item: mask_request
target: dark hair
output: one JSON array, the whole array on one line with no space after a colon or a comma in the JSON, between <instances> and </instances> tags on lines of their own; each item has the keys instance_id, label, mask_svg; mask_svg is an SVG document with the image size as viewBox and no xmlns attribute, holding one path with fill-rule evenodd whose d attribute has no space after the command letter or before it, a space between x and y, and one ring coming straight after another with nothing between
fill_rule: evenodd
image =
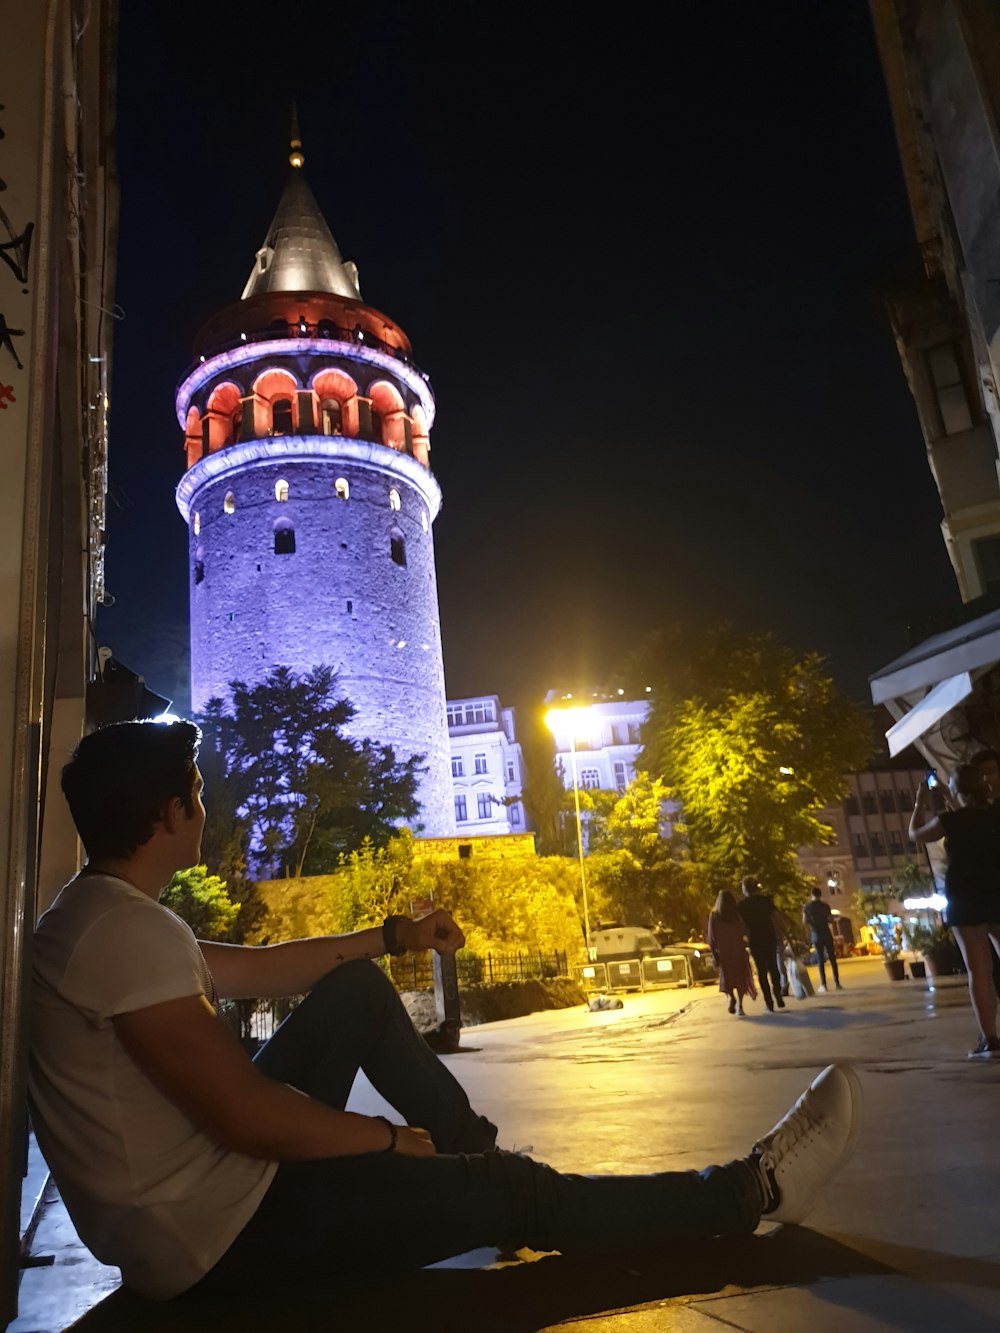
<instances>
[{"instance_id":1,"label":"dark hair","mask_svg":"<svg viewBox=\"0 0 1000 1333\"><path fill-rule=\"evenodd\" d=\"M994 749L986 748L975 753L968 761L969 765L977 768L986 763L995 763L1000 765L1000 752Z\"/></svg>"},{"instance_id":2,"label":"dark hair","mask_svg":"<svg viewBox=\"0 0 1000 1333\"><path fill-rule=\"evenodd\" d=\"M958 766L954 773L955 790L957 794L964 796L970 805L977 806L984 806L988 804L988 798L989 794L985 783L978 769L971 763L965 763Z\"/></svg>"},{"instance_id":3,"label":"dark hair","mask_svg":"<svg viewBox=\"0 0 1000 1333\"><path fill-rule=\"evenodd\" d=\"M753 876L745 876L741 881L741 888L745 893L750 894L758 891L760 887L759 883Z\"/></svg>"},{"instance_id":4,"label":"dark hair","mask_svg":"<svg viewBox=\"0 0 1000 1333\"><path fill-rule=\"evenodd\" d=\"M822 891L821 887L817 886L812 889L812 897L816 899L822 898Z\"/></svg>"},{"instance_id":5,"label":"dark hair","mask_svg":"<svg viewBox=\"0 0 1000 1333\"><path fill-rule=\"evenodd\" d=\"M187 720L174 722L132 721L105 726L82 738L62 772L62 788L81 839L90 859L130 856L151 837L166 804L173 798L181 799L189 815L194 812L196 759L202 732Z\"/></svg>"},{"instance_id":6,"label":"dark hair","mask_svg":"<svg viewBox=\"0 0 1000 1333\"><path fill-rule=\"evenodd\" d=\"M741 919L736 901L732 893L728 890L722 890L718 895L713 913L723 920Z\"/></svg>"}]
</instances>

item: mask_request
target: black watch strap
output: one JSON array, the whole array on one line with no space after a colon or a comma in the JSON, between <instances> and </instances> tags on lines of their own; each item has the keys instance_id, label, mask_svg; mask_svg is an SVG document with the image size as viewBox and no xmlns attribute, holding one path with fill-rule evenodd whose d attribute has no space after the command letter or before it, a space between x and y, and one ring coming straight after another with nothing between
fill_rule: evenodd
<instances>
[{"instance_id":1,"label":"black watch strap","mask_svg":"<svg viewBox=\"0 0 1000 1333\"><path fill-rule=\"evenodd\" d=\"M379 1115L372 1118L382 1121L388 1129L390 1133L390 1141L387 1147L380 1151L385 1154L393 1153L396 1151L398 1139L398 1130L396 1125L384 1116Z\"/></svg>"},{"instance_id":2,"label":"black watch strap","mask_svg":"<svg viewBox=\"0 0 1000 1333\"><path fill-rule=\"evenodd\" d=\"M384 946L386 954L396 957L401 956L407 952L406 947L399 941L398 932L398 924L408 919L398 915L390 915L385 918L382 928Z\"/></svg>"}]
</instances>

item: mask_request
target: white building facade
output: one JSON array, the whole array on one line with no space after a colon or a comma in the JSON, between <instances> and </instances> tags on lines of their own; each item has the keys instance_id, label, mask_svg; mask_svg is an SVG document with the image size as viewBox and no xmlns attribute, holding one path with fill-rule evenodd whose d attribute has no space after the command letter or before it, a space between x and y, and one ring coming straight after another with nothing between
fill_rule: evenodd
<instances>
[{"instance_id":1,"label":"white building facade","mask_svg":"<svg viewBox=\"0 0 1000 1333\"><path fill-rule=\"evenodd\" d=\"M555 745L555 764L566 788L572 789L574 753L579 789L600 789L622 792L635 777L641 745L641 728L647 719L650 705L648 699L626 700L624 696L562 695L554 691L545 698Z\"/></svg>"},{"instance_id":2,"label":"white building facade","mask_svg":"<svg viewBox=\"0 0 1000 1333\"><path fill-rule=\"evenodd\" d=\"M520 744L516 741L513 708L504 708L496 695L447 700L447 724L450 745L455 824L459 835L475 837L522 833L526 831L523 801L523 763Z\"/></svg>"}]
</instances>

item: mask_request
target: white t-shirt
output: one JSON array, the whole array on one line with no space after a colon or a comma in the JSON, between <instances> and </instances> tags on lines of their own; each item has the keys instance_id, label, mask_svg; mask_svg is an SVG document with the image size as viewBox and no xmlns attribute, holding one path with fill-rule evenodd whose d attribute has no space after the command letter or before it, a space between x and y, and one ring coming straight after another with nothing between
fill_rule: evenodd
<instances>
[{"instance_id":1,"label":"white t-shirt","mask_svg":"<svg viewBox=\"0 0 1000 1333\"><path fill-rule=\"evenodd\" d=\"M220 1258L254 1213L276 1170L276 1164L223 1149L204 1135L134 1064L119 1041L111 1017L174 999L203 993L213 1002L215 985L191 929L175 914L124 881L108 875L85 873L68 883L42 918L35 932L29 1092L38 1141L81 1238L101 1261L120 1266L125 1283L143 1295L164 1300L190 1287Z\"/></svg>"}]
</instances>

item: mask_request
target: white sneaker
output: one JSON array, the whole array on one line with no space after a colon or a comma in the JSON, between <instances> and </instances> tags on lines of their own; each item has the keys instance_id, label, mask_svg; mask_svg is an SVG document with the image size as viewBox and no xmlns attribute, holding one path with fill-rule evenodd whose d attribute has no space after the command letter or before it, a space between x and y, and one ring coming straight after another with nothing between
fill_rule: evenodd
<instances>
[{"instance_id":1,"label":"white sneaker","mask_svg":"<svg viewBox=\"0 0 1000 1333\"><path fill-rule=\"evenodd\" d=\"M823 994L827 993L827 986L822 984L818 988L818 993Z\"/></svg>"},{"instance_id":2,"label":"white sneaker","mask_svg":"<svg viewBox=\"0 0 1000 1333\"><path fill-rule=\"evenodd\" d=\"M818 1075L788 1113L753 1149L773 1203L764 1210L763 1220L792 1224L800 1222L812 1208L819 1192L849 1158L855 1146L862 1122L862 1097L858 1076L848 1064L833 1064Z\"/></svg>"}]
</instances>

